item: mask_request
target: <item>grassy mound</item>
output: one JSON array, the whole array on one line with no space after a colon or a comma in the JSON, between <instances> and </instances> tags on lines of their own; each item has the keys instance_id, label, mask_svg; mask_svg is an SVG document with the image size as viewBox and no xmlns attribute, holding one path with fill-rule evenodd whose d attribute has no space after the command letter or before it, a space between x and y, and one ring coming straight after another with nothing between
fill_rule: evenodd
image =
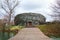
<instances>
[{"instance_id":1,"label":"grassy mound","mask_svg":"<svg viewBox=\"0 0 60 40\"><path fill-rule=\"evenodd\" d=\"M41 25L38 26L41 31L46 35L50 37L54 36L55 37L60 37L60 23L51 23L47 24Z\"/></svg>"},{"instance_id":2,"label":"grassy mound","mask_svg":"<svg viewBox=\"0 0 60 40\"><path fill-rule=\"evenodd\" d=\"M23 28L23 26L11 26L10 28L11 32L13 30L19 30Z\"/></svg>"}]
</instances>

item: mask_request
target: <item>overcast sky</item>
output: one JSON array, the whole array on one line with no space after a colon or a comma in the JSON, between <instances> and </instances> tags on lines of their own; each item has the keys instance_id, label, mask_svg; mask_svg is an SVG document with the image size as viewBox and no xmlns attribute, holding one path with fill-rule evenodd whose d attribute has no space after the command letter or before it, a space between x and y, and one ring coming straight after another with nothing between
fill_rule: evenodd
<instances>
[{"instance_id":1,"label":"overcast sky","mask_svg":"<svg viewBox=\"0 0 60 40\"><path fill-rule=\"evenodd\" d=\"M21 13L28 12L39 13L45 16L47 20L47 21L51 21L52 20L52 16L51 18L48 14L47 16L48 13L51 14L50 7L48 6L52 5L50 4L54 2L54 0L20 0L21 2L19 7L18 5L18 8L16 10L16 15Z\"/></svg>"},{"instance_id":2,"label":"overcast sky","mask_svg":"<svg viewBox=\"0 0 60 40\"><path fill-rule=\"evenodd\" d=\"M20 10L18 7L18 10L16 10L18 13L29 12L39 13L45 16L47 20L47 21L51 21L53 18L51 16L47 15L48 13L51 14L51 11L49 6L52 5L50 4L54 2L54 0L21 0L21 5Z\"/></svg>"}]
</instances>

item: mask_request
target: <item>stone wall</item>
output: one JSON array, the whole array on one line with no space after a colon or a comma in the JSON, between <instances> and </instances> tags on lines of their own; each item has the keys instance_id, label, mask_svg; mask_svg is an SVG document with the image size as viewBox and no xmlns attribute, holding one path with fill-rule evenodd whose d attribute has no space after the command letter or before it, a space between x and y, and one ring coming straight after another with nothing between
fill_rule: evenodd
<instances>
[{"instance_id":1,"label":"stone wall","mask_svg":"<svg viewBox=\"0 0 60 40\"><path fill-rule=\"evenodd\" d=\"M40 24L40 22L43 23L46 21L46 18L42 15L41 14L37 14L37 13L22 13L22 14L19 14L19 16L18 15L15 17L15 20L17 20L17 18L20 19L24 21L24 23L31 21L31 22L36 25L36 24ZM19 21L21 23L21 21ZM18 16L18 17L17 17ZM16 23L16 22L15 23Z\"/></svg>"}]
</instances>

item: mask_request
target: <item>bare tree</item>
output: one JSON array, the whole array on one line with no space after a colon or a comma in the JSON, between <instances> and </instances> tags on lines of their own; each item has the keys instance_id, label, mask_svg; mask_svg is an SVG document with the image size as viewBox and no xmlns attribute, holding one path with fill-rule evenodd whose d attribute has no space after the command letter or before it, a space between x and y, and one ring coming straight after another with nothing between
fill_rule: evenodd
<instances>
[{"instance_id":1,"label":"bare tree","mask_svg":"<svg viewBox=\"0 0 60 40\"><path fill-rule=\"evenodd\" d=\"M54 17L55 20L60 20L60 0L56 0L56 4L54 4L50 7L52 7L53 14L50 16Z\"/></svg>"},{"instance_id":2,"label":"bare tree","mask_svg":"<svg viewBox=\"0 0 60 40\"><path fill-rule=\"evenodd\" d=\"M10 34L10 25L11 27L10 23L13 16L14 18L14 13L17 6L18 6L19 2L18 0L3 0L1 3L1 7L4 11L2 15L4 15L4 19L6 23L7 20L8 28L9 32L8 33L8 39L10 37L9 33ZM1 9L1 11L2 11L2 10Z\"/></svg>"},{"instance_id":3,"label":"bare tree","mask_svg":"<svg viewBox=\"0 0 60 40\"><path fill-rule=\"evenodd\" d=\"M7 21L8 25L10 25L10 22L12 18L14 15L13 15L16 7L18 6L19 2L18 0L3 0L1 4L1 8L5 11L4 18L6 18L8 22Z\"/></svg>"}]
</instances>

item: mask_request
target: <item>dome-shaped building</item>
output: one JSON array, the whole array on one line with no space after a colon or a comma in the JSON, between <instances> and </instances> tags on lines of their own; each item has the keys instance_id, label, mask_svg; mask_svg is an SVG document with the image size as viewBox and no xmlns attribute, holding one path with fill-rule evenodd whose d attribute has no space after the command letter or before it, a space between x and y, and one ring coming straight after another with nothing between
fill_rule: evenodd
<instances>
[{"instance_id":1,"label":"dome-shaped building","mask_svg":"<svg viewBox=\"0 0 60 40\"><path fill-rule=\"evenodd\" d=\"M27 23L32 23L34 25L38 25L44 23L45 23L46 19L43 15L36 13L21 13L23 14L19 14L15 17L14 21L16 26L17 25L25 25Z\"/></svg>"}]
</instances>

